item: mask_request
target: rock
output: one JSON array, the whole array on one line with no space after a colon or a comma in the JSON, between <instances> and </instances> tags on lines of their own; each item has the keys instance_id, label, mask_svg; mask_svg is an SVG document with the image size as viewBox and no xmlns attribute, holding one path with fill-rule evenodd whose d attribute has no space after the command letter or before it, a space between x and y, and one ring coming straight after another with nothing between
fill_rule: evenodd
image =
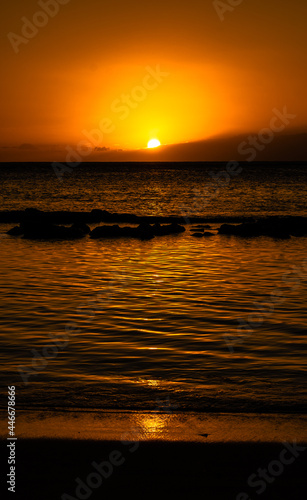
<instances>
[{"instance_id":1,"label":"rock","mask_svg":"<svg viewBox=\"0 0 307 500\"><path fill-rule=\"evenodd\" d=\"M23 234L24 233L23 229L19 226L16 226L14 227L8 231L7 232L8 235L15 236L19 236Z\"/></svg>"},{"instance_id":2,"label":"rock","mask_svg":"<svg viewBox=\"0 0 307 500\"><path fill-rule=\"evenodd\" d=\"M274 217L270 217L270 218L259 220L255 222L245 223L237 225L224 224L220 227L218 232L219 234L232 235L243 237L247 237L266 236L274 238L289 239L292 233L289 225L285 219Z\"/></svg>"},{"instance_id":3,"label":"rock","mask_svg":"<svg viewBox=\"0 0 307 500\"><path fill-rule=\"evenodd\" d=\"M24 212L24 219L33 220L42 218L44 216L44 212L40 211L39 209L33 208L26 208Z\"/></svg>"},{"instance_id":4,"label":"rock","mask_svg":"<svg viewBox=\"0 0 307 500\"><path fill-rule=\"evenodd\" d=\"M185 231L185 228L177 223L175 222L170 223L172 224L166 225L162 225L162 226L158 223L154 224L154 226L152 227L154 235L158 236L174 234L177 234Z\"/></svg>"},{"instance_id":5,"label":"rock","mask_svg":"<svg viewBox=\"0 0 307 500\"><path fill-rule=\"evenodd\" d=\"M259 228L256 224L248 223L242 223L244 224L236 225L224 224L219 228L218 233L221 234L229 235L244 236L257 236L261 234Z\"/></svg>"},{"instance_id":6,"label":"rock","mask_svg":"<svg viewBox=\"0 0 307 500\"><path fill-rule=\"evenodd\" d=\"M152 228L154 235L159 236L164 235L165 233L165 226L161 226L160 223L155 223L152 227Z\"/></svg>"},{"instance_id":7,"label":"rock","mask_svg":"<svg viewBox=\"0 0 307 500\"><path fill-rule=\"evenodd\" d=\"M120 229L120 237L132 238L137 237L138 237L137 228L135 227L125 226L121 228Z\"/></svg>"},{"instance_id":8,"label":"rock","mask_svg":"<svg viewBox=\"0 0 307 500\"><path fill-rule=\"evenodd\" d=\"M218 234L222 234L229 235L235 234L235 226L228 224L222 224L218 230Z\"/></svg>"},{"instance_id":9,"label":"rock","mask_svg":"<svg viewBox=\"0 0 307 500\"><path fill-rule=\"evenodd\" d=\"M289 229L290 235L298 237L307 236L307 219L306 217L302 217L296 216L298 217L287 218L286 220L287 228Z\"/></svg>"},{"instance_id":10,"label":"rock","mask_svg":"<svg viewBox=\"0 0 307 500\"><path fill-rule=\"evenodd\" d=\"M136 229L136 237L141 239L144 240L148 240L154 238L154 231L152 226L146 223L142 223L144 224L140 224Z\"/></svg>"},{"instance_id":11,"label":"rock","mask_svg":"<svg viewBox=\"0 0 307 500\"><path fill-rule=\"evenodd\" d=\"M91 230L89 226L85 223L81 221L74 223L71 228L73 230L79 230L85 235L90 234Z\"/></svg>"},{"instance_id":12,"label":"rock","mask_svg":"<svg viewBox=\"0 0 307 500\"><path fill-rule=\"evenodd\" d=\"M185 227L174 222L170 225L171 234L175 234L183 232L185 232Z\"/></svg>"},{"instance_id":13,"label":"rock","mask_svg":"<svg viewBox=\"0 0 307 500\"><path fill-rule=\"evenodd\" d=\"M285 230L281 228L272 228L268 233L264 234L264 236L268 236L277 239L290 239L291 237L291 236L288 231Z\"/></svg>"},{"instance_id":14,"label":"rock","mask_svg":"<svg viewBox=\"0 0 307 500\"><path fill-rule=\"evenodd\" d=\"M107 238L116 238L121 237L123 236L121 228L117 225L109 226L105 225L103 226L99 226L94 229L90 232L90 236L92 239Z\"/></svg>"},{"instance_id":15,"label":"rock","mask_svg":"<svg viewBox=\"0 0 307 500\"><path fill-rule=\"evenodd\" d=\"M271 233L272 235L276 234L276 237L283 237L286 235L299 237L303 236L307 236L307 217L294 216L296 217L279 217L270 217L262 221L262 225L266 231Z\"/></svg>"},{"instance_id":16,"label":"rock","mask_svg":"<svg viewBox=\"0 0 307 500\"><path fill-rule=\"evenodd\" d=\"M25 239L30 239L37 240L35 239L51 240L55 239L66 240L77 239L85 237L85 232L81 228L72 226L71 227L59 226L54 224L48 223L41 221L25 221L21 223L21 229L23 233Z\"/></svg>"},{"instance_id":17,"label":"rock","mask_svg":"<svg viewBox=\"0 0 307 500\"><path fill-rule=\"evenodd\" d=\"M95 222L101 222L101 221L109 219L111 215L108 211L99 209L94 209L90 212L91 220L93 220Z\"/></svg>"},{"instance_id":18,"label":"rock","mask_svg":"<svg viewBox=\"0 0 307 500\"><path fill-rule=\"evenodd\" d=\"M168 225L164 225L156 224L152 226L149 224L144 222L137 227L132 227L126 226L121 228L117 225L109 226L98 226L90 233L90 237L94 239L101 238L111 238L126 237L137 238L143 240L147 240L151 239L155 236L160 236L180 233L185 231L184 227L176 223L172 223Z\"/></svg>"},{"instance_id":19,"label":"rock","mask_svg":"<svg viewBox=\"0 0 307 500\"><path fill-rule=\"evenodd\" d=\"M90 234L91 239L107 238L137 238L143 240L148 240L153 238L154 236L152 227L148 224L143 223L136 227L132 227L126 226L121 228L117 225L109 226L97 226Z\"/></svg>"},{"instance_id":20,"label":"rock","mask_svg":"<svg viewBox=\"0 0 307 500\"><path fill-rule=\"evenodd\" d=\"M62 239L80 239L86 236L87 233L80 227L73 225L70 227L64 227L64 231L62 228L59 238ZM62 227L63 229L63 226L57 226L57 228Z\"/></svg>"},{"instance_id":21,"label":"rock","mask_svg":"<svg viewBox=\"0 0 307 500\"><path fill-rule=\"evenodd\" d=\"M198 232L196 232L192 234L193 237L197 237L198 238L203 237L207 237L214 236L214 233L210 232L202 232L204 233Z\"/></svg>"},{"instance_id":22,"label":"rock","mask_svg":"<svg viewBox=\"0 0 307 500\"><path fill-rule=\"evenodd\" d=\"M27 211L28 216L24 217L20 225L11 229L8 234L14 236L24 235L25 239L74 239L81 238L89 234L92 239L107 238L135 238L143 240L150 240L156 235L160 236L180 233L185 231L184 227L175 222L168 225L161 225L157 223L152 226L148 222L143 222L137 227L128 227L130 226L121 227L118 225L105 225L99 226L91 231L90 227L83 221L81 217L69 227L54 224L46 219L43 213L34 209ZM93 213L95 217L101 216L101 211ZM35 218L27 218L31 216Z\"/></svg>"}]
</instances>

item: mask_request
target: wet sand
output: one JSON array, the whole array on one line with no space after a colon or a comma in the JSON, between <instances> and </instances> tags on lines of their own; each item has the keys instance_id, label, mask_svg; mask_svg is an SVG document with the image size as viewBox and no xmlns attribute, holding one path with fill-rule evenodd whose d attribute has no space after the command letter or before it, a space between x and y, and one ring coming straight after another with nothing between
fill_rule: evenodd
<instances>
[{"instance_id":1,"label":"wet sand","mask_svg":"<svg viewBox=\"0 0 307 500\"><path fill-rule=\"evenodd\" d=\"M124 440L141 441L161 440L167 442L232 443L240 442L253 443L271 442L278 443L294 440L307 443L307 416L298 414L213 413L163 411L121 411L109 410L83 411L76 409L72 411L55 411L45 410L28 411L19 409L17 417L17 437L25 439L83 439L97 441L120 441ZM0 412L0 438L5 438L7 434L6 416Z\"/></svg>"}]
</instances>

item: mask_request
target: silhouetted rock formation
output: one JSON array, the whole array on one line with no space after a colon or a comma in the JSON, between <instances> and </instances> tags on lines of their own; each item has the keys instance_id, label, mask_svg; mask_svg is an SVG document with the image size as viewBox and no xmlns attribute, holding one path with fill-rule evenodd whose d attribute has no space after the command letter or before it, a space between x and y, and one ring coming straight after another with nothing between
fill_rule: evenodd
<instances>
[{"instance_id":1,"label":"silhouetted rock formation","mask_svg":"<svg viewBox=\"0 0 307 500\"><path fill-rule=\"evenodd\" d=\"M290 236L307 236L307 217L292 216L282 217L274 216L256 220L250 217L194 217L188 220L182 217L142 216L137 216L133 214L125 214L111 213L105 210L95 209L90 212L70 212L66 211L44 212L34 208L29 208L24 211L14 211L0 212L0 222L19 222L20 226L11 228L7 234L14 236L24 235L25 238L40 239L69 239L80 238L90 233L91 238L105 238L132 237L142 239L150 239L155 236L169 235L184 232L185 228L182 224L200 222L225 222L219 229L219 234L240 236L244 237L267 236L275 238L290 238ZM199 225L190 228L193 232L192 236L199 237L198 233L205 237L213 236L214 233L203 231L211 227L207 224ZM113 226L100 226L91 231L87 224L98 222L113 223ZM139 224L138 228L134 227L120 227L114 223L122 223ZM73 224L70 228L63 226Z\"/></svg>"},{"instance_id":2,"label":"silhouetted rock formation","mask_svg":"<svg viewBox=\"0 0 307 500\"><path fill-rule=\"evenodd\" d=\"M87 234L90 232L90 228L86 224L80 223L76 223L69 227L55 225L41 220L25 220L18 226L13 228L6 233L13 236L18 236L22 235L26 239L60 240L67 240L83 238Z\"/></svg>"},{"instance_id":3,"label":"silhouetted rock formation","mask_svg":"<svg viewBox=\"0 0 307 500\"><path fill-rule=\"evenodd\" d=\"M14 227L8 231L7 232L8 235L15 236L19 236L23 235L24 231L20 226L16 226Z\"/></svg>"},{"instance_id":4,"label":"silhouetted rock formation","mask_svg":"<svg viewBox=\"0 0 307 500\"><path fill-rule=\"evenodd\" d=\"M112 238L121 237L122 233L121 229L118 225L115 225L111 226L99 226L92 230L90 234L91 239L106 238Z\"/></svg>"},{"instance_id":5,"label":"silhouetted rock formation","mask_svg":"<svg viewBox=\"0 0 307 500\"><path fill-rule=\"evenodd\" d=\"M155 236L159 236L172 234L176 234L185 231L185 228L175 223L169 224L171 225L160 226L160 224L156 224L152 226L146 223L142 223L137 227L135 228L127 226L121 228L117 225L109 226L99 226L91 231L90 236L92 239L107 238L118 238L122 237L133 238L137 238L143 240L147 240L151 239Z\"/></svg>"},{"instance_id":6,"label":"silhouetted rock formation","mask_svg":"<svg viewBox=\"0 0 307 500\"><path fill-rule=\"evenodd\" d=\"M243 237L269 236L275 238L288 239L292 236L307 236L307 217L268 217L268 218L249 223L245 223L238 225L223 224L219 230L219 234L240 236Z\"/></svg>"},{"instance_id":7,"label":"silhouetted rock formation","mask_svg":"<svg viewBox=\"0 0 307 500\"><path fill-rule=\"evenodd\" d=\"M98 222L105 221L111 218L112 213L111 215L108 211L99 209L93 209L90 213L91 221L94 222Z\"/></svg>"},{"instance_id":8,"label":"silhouetted rock formation","mask_svg":"<svg viewBox=\"0 0 307 500\"><path fill-rule=\"evenodd\" d=\"M91 230L89 226L85 223L80 221L73 224L71 229L76 231L79 230L83 232L85 234L83 235L90 234Z\"/></svg>"},{"instance_id":9,"label":"silhouetted rock formation","mask_svg":"<svg viewBox=\"0 0 307 500\"><path fill-rule=\"evenodd\" d=\"M46 212L33 208L28 208L23 211L0 211L0 223L19 223L26 220L38 221L42 221L54 224L72 224L76 222L83 222L88 224L93 223L110 223L117 224L122 223L139 224L143 223L152 224L173 224L171 223L182 224L190 223L213 222L222 223L224 222L233 223L248 222L251 218L241 217L229 217L225 216L217 217L213 217L189 216L188 214L186 219L182 216L138 216L133 214L123 213L111 213L105 210L98 209L94 209L90 212L82 211L84 212L58 211ZM200 229L207 229L205 225Z\"/></svg>"},{"instance_id":10,"label":"silhouetted rock formation","mask_svg":"<svg viewBox=\"0 0 307 500\"><path fill-rule=\"evenodd\" d=\"M109 226L99 226L91 231L90 236L92 239L109 238L120 238L124 237L129 238L136 238L144 240L153 239L154 235L150 225L146 224L142 224L135 228L131 227L122 227L122 228L117 225Z\"/></svg>"},{"instance_id":11,"label":"silhouetted rock formation","mask_svg":"<svg viewBox=\"0 0 307 500\"><path fill-rule=\"evenodd\" d=\"M198 237L196 238L205 237L210 237L215 235L214 233L206 231L207 232L196 232L191 235L194 237Z\"/></svg>"},{"instance_id":12,"label":"silhouetted rock formation","mask_svg":"<svg viewBox=\"0 0 307 500\"><path fill-rule=\"evenodd\" d=\"M185 228L177 223L174 222L168 225L162 225L162 226L158 223L154 224L152 228L154 235L160 236L161 235L168 235L173 234L180 233L185 231Z\"/></svg>"},{"instance_id":13,"label":"silhouetted rock formation","mask_svg":"<svg viewBox=\"0 0 307 500\"><path fill-rule=\"evenodd\" d=\"M149 224L145 223L142 223L137 227L135 231L136 237L142 240L149 240L153 238L154 238L154 233L152 228Z\"/></svg>"}]
</instances>

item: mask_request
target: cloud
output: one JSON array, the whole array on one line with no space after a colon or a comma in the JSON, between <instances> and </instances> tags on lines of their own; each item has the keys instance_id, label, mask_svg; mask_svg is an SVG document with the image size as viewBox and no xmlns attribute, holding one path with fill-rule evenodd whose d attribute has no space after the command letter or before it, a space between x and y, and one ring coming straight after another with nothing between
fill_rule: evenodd
<instances>
[{"instance_id":1,"label":"cloud","mask_svg":"<svg viewBox=\"0 0 307 500\"><path fill-rule=\"evenodd\" d=\"M101 152L105 152L110 150L110 148L104 147L97 147L96 146L95 151Z\"/></svg>"}]
</instances>

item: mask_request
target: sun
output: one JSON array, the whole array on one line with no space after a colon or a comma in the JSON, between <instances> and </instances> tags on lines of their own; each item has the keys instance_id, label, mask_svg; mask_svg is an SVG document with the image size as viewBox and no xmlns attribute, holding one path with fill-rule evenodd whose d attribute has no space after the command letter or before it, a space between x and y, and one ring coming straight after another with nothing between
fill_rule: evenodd
<instances>
[{"instance_id":1,"label":"sun","mask_svg":"<svg viewBox=\"0 0 307 500\"><path fill-rule=\"evenodd\" d=\"M150 148L155 148L160 146L161 145L159 140L157 139L151 139L148 143L147 147Z\"/></svg>"}]
</instances>

